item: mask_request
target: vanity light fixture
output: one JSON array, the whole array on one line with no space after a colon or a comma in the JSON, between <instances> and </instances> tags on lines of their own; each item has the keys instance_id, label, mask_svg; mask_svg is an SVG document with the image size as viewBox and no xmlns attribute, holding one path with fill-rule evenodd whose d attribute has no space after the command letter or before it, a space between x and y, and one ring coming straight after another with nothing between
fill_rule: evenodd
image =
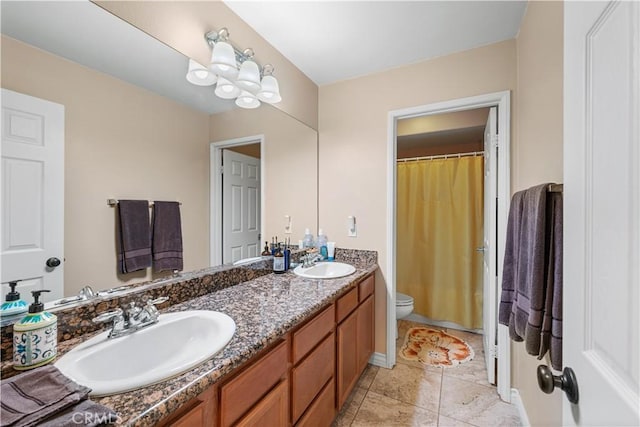
<instances>
[{"instance_id":1,"label":"vanity light fixture","mask_svg":"<svg viewBox=\"0 0 640 427\"><path fill-rule=\"evenodd\" d=\"M254 52L249 48L241 51L228 42L229 32L225 27L216 32L212 31L205 34L205 39L212 49L211 60L207 67L190 58L186 78L191 84L202 86L209 86L216 84L214 93L219 97L225 99L234 99L237 106L244 108L258 108L262 102L273 104L281 101L278 80L272 75L274 68L271 64L266 64L262 67L253 60Z\"/></svg>"}]
</instances>

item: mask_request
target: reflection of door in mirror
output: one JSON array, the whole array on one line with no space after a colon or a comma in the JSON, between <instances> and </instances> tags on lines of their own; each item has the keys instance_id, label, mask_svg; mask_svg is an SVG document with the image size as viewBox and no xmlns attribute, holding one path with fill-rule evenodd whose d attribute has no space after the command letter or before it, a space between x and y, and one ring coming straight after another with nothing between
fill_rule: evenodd
<instances>
[{"instance_id":1,"label":"reflection of door in mirror","mask_svg":"<svg viewBox=\"0 0 640 427\"><path fill-rule=\"evenodd\" d=\"M64 166L64 106L2 88L2 161L0 169L3 183L1 192L2 266L2 295L8 292L10 281L20 281L17 288L23 299L28 299L28 291L45 288L51 292L43 295L41 301L49 301L63 296Z\"/></svg>"},{"instance_id":2,"label":"reflection of door in mirror","mask_svg":"<svg viewBox=\"0 0 640 427\"><path fill-rule=\"evenodd\" d=\"M260 223L261 219L260 180L260 159L234 151L234 147L222 150L223 167L222 182L222 241L223 263L235 262L242 259L260 256ZM258 156L259 154L259 144L250 144L258 146ZM243 145L237 148L247 147Z\"/></svg>"},{"instance_id":3,"label":"reflection of door in mirror","mask_svg":"<svg viewBox=\"0 0 640 427\"><path fill-rule=\"evenodd\" d=\"M218 141L210 144L210 207L211 217L210 236L211 266L230 263L244 259L259 256L261 235L264 231L264 176L263 135L257 135Z\"/></svg>"}]
</instances>

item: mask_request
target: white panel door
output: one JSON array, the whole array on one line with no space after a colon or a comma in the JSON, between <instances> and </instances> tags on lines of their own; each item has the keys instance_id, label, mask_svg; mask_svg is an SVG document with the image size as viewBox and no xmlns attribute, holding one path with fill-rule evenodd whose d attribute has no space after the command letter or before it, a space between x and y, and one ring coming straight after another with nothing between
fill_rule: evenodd
<instances>
[{"instance_id":1,"label":"white panel door","mask_svg":"<svg viewBox=\"0 0 640 427\"><path fill-rule=\"evenodd\" d=\"M235 262L241 259L260 256L260 212L260 159L248 156L224 149L223 154L223 212L222 216L223 236L223 263Z\"/></svg>"},{"instance_id":2,"label":"white panel door","mask_svg":"<svg viewBox=\"0 0 640 427\"><path fill-rule=\"evenodd\" d=\"M640 2L566 2L564 15L564 250L563 343L563 365L575 371L579 393L578 405L563 399L563 425L640 426L639 349L640 333L639 304L640 268L640 31Z\"/></svg>"},{"instance_id":3,"label":"white panel door","mask_svg":"<svg viewBox=\"0 0 640 427\"><path fill-rule=\"evenodd\" d=\"M24 300L30 300L29 290L46 289L52 291L41 295L44 302L63 297L64 231L64 106L8 90L2 89L2 109L1 200L1 279L3 296L8 290L7 281L22 280L17 289ZM55 266L57 259L60 265Z\"/></svg>"},{"instance_id":4,"label":"white panel door","mask_svg":"<svg viewBox=\"0 0 640 427\"><path fill-rule=\"evenodd\" d=\"M497 280L496 267L497 247L496 242L497 212L496 208L497 184L497 107L491 107L485 129L484 144L484 208L483 241L482 253L484 254L483 261L483 344L488 377L488 383L496 384L496 368L495 363L496 359L497 305Z\"/></svg>"}]
</instances>

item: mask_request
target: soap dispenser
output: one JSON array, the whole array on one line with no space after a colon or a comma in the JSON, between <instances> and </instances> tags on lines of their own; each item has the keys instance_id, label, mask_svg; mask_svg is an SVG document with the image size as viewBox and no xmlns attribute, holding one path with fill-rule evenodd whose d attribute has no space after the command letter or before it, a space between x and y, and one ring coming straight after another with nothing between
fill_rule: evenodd
<instances>
[{"instance_id":1,"label":"soap dispenser","mask_svg":"<svg viewBox=\"0 0 640 427\"><path fill-rule=\"evenodd\" d=\"M14 291L19 281L10 281L9 284L11 290L6 296L6 301L1 305L0 310L0 316L8 316L20 314L24 313L28 310L28 306L26 302L20 298L20 292Z\"/></svg>"},{"instance_id":2,"label":"soap dispenser","mask_svg":"<svg viewBox=\"0 0 640 427\"><path fill-rule=\"evenodd\" d=\"M13 355L14 369L19 370L25 370L41 366L54 360L57 354L57 317L54 315L44 310L44 304L39 301L41 292L51 292L48 290L37 290L32 292L34 301L29 307L29 313L13 326Z\"/></svg>"}]
</instances>

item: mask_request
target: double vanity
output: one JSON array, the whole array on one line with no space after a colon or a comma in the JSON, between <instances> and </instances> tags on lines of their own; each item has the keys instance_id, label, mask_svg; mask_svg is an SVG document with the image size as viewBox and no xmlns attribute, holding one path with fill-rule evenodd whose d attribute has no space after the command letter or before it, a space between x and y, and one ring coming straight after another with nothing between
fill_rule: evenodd
<instances>
[{"instance_id":1,"label":"double vanity","mask_svg":"<svg viewBox=\"0 0 640 427\"><path fill-rule=\"evenodd\" d=\"M94 389L92 399L115 410L122 425L173 425L190 426L237 425L330 425L373 353L374 339L374 273L377 268L376 253L367 251L344 251L342 260L353 267L353 273L340 278L322 279L303 277L292 272L278 275L270 273L265 261L238 266L225 266L187 274L168 283L153 283L141 286L136 292L115 301L88 302L79 307L58 314L62 334L57 362L62 372ZM90 319L133 301L141 301L167 296L170 300L159 306L161 312L158 323L125 336L109 340L105 331L96 331ZM335 267L317 265L318 269L309 271L309 276L330 275L344 267L336 263ZM3 373L11 374L10 364L3 362ZM92 357L74 357L93 350Z\"/></svg>"}]
</instances>

